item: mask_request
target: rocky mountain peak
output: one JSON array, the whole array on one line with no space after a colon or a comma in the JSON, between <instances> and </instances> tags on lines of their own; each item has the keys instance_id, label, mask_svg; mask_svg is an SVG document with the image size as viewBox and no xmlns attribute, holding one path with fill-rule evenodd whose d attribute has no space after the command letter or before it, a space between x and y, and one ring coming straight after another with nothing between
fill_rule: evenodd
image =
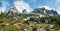
<instances>
[{"instance_id":1,"label":"rocky mountain peak","mask_svg":"<svg viewBox=\"0 0 60 31\"><path fill-rule=\"evenodd\" d=\"M10 8L9 11L10 12L16 13L19 12L16 8L15 6L14 6Z\"/></svg>"},{"instance_id":2,"label":"rocky mountain peak","mask_svg":"<svg viewBox=\"0 0 60 31\"><path fill-rule=\"evenodd\" d=\"M57 11L52 10L54 9L49 10L44 8L44 7L40 8L37 8L33 10L33 13L45 14L50 16L57 15L58 15Z\"/></svg>"}]
</instances>

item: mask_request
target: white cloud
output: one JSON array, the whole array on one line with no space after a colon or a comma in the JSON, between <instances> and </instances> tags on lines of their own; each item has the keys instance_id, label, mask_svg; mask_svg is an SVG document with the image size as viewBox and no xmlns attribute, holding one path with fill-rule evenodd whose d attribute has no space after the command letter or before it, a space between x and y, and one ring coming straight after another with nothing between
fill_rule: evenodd
<instances>
[{"instance_id":1,"label":"white cloud","mask_svg":"<svg viewBox=\"0 0 60 31\"><path fill-rule=\"evenodd\" d=\"M0 12L4 12L6 9L6 7L0 7Z\"/></svg>"},{"instance_id":2,"label":"white cloud","mask_svg":"<svg viewBox=\"0 0 60 31\"><path fill-rule=\"evenodd\" d=\"M9 4L7 1L3 0L0 1L2 4L2 6L0 8L0 13L1 11L4 12Z\"/></svg>"},{"instance_id":3,"label":"white cloud","mask_svg":"<svg viewBox=\"0 0 60 31\"><path fill-rule=\"evenodd\" d=\"M58 9L56 9L59 14L60 14L60 0L56 0L55 6L56 4L57 8Z\"/></svg>"},{"instance_id":4,"label":"white cloud","mask_svg":"<svg viewBox=\"0 0 60 31\"><path fill-rule=\"evenodd\" d=\"M57 11L60 15L60 5L57 10Z\"/></svg>"},{"instance_id":5,"label":"white cloud","mask_svg":"<svg viewBox=\"0 0 60 31\"><path fill-rule=\"evenodd\" d=\"M60 13L60 11L56 11L58 12L59 15Z\"/></svg>"},{"instance_id":6,"label":"white cloud","mask_svg":"<svg viewBox=\"0 0 60 31\"><path fill-rule=\"evenodd\" d=\"M55 0L58 2L60 2L60 0Z\"/></svg>"},{"instance_id":7,"label":"white cloud","mask_svg":"<svg viewBox=\"0 0 60 31\"><path fill-rule=\"evenodd\" d=\"M25 3L27 2L21 1L15 1L14 4L18 11L19 10L21 13L23 9L26 9L28 13L29 12L31 11L31 9L29 5L30 4Z\"/></svg>"}]
</instances>

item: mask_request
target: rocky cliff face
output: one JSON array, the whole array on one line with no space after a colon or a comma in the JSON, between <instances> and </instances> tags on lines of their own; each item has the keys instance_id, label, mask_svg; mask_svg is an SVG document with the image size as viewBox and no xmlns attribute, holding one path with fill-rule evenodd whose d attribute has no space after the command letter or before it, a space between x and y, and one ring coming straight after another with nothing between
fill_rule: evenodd
<instances>
[{"instance_id":1,"label":"rocky cliff face","mask_svg":"<svg viewBox=\"0 0 60 31\"><path fill-rule=\"evenodd\" d=\"M58 13L52 9L51 10L45 9L43 6L42 8L38 8L34 9L33 13L45 14L51 16L58 15Z\"/></svg>"}]
</instances>

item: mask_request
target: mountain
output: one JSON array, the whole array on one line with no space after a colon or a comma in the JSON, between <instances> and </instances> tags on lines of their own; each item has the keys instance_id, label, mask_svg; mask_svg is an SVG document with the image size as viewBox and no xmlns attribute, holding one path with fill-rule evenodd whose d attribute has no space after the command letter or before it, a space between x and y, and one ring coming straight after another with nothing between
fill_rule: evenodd
<instances>
[{"instance_id":1,"label":"mountain","mask_svg":"<svg viewBox=\"0 0 60 31\"><path fill-rule=\"evenodd\" d=\"M19 12L15 6L14 6L10 8L8 12L19 13Z\"/></svg>"},{"instance_id":2,"label":"mountain","mask_svg":"<svg viewBox=\"0 0 60 31\"><path fill-rule=\"evenodd\" d=\"M20 13L15 6L14 6L10 8L7 13L9 15L15 15L16 13L19 14Z\"/></svg>"},{"instance_id":3,"label":"mountain","mask_svg":"<svg viewBox=\"0 0 60 31\"><path fill-rule=\"evenodd\" d=\"M47 9L44 7L40 8L35 8L32 12L28 13L26 9L23 9L21 14L25 14L32 15L42 15L40 14L45 15L52 16L59 15L57 12L52 9L51 10ZM20 14L20 11L14 6L9 9L7 14L11 15L16 14L14 13Z\"/></svg>"},{"instance_id":4,"label":"mountain","mask_svg":"<svg viewBox=\"0 0 60 31\"><path fill-rule=\"evenodd\" d=\"M33 13L45 14L50 16L54 16L59 14L58 13L52 9L50 10L46 9L43 7L41 8L37 8L33 10Z\"/></svg>"},{"instance_id":5,"label":"mountain","mask_svg":"<svg viewBox=\"0 0 60 31\"><path fill-rule=\"evenodd\" d=\"M14 6L12 7L8 10L8 13L21 13L20 10L19 10ZM22 12L23 14L28 13L26 9L23 9Z\"/></svg>"}]
</instances>

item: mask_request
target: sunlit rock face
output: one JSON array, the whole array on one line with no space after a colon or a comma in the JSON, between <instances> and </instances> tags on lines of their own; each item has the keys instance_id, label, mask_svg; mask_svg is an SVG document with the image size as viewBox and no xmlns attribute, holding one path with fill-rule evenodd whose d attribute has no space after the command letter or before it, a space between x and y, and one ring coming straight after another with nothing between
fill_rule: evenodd
<instances>
[{"instance_id":1,"label":"sunlit rock face","mask_svg":"<svg viewBox=\"0 0 60 31\"><path fill-rule=\"evenodd\" d=\"M9 11L9 12L18 13L19 13L19 12L15 6L14 6L10 8Z\"/></svg>"},{"instance_id":2,"label":"sunlit rock face","mask_svg":"<svg viewBox=\"0 0 60 31\"><path fill-rule=\"evenodd\" d=\"M16 8L15 6L14 6L10 8L7 13L9 15L15 15L16 13L19 14L20 13Z\"/></svg>"}]
</instances>

